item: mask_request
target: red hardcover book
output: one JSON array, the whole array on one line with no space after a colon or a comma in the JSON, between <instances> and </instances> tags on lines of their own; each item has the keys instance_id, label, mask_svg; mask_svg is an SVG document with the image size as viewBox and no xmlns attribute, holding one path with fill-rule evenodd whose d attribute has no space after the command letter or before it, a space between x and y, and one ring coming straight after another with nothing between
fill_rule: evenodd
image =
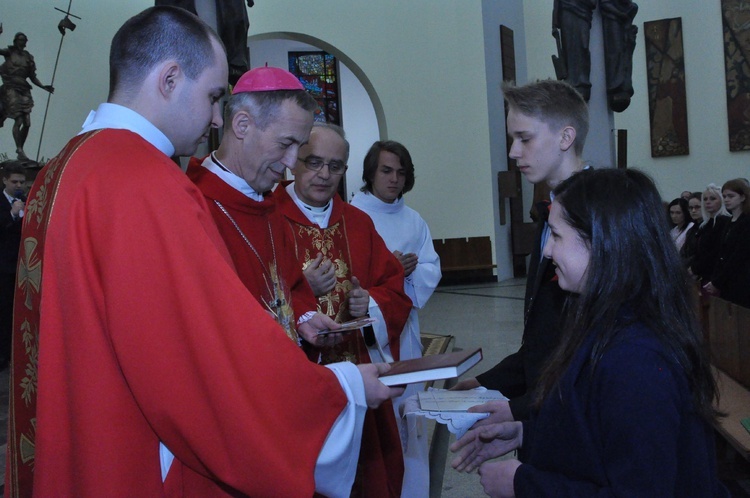
<instances>
[{"instance_id":1,"label":"red hardcover book","mask_svg":"<svg viewBox=\"0 0 750 498\"><path fill-rule=\"evenodd\" d=\"M388 386L395 386L458 377L482 360L482 351L480 347L472 350L426 356L421 358L407 360L391 363L392 368L385 374L378 379Z\"/></svg>"}]
</instances>

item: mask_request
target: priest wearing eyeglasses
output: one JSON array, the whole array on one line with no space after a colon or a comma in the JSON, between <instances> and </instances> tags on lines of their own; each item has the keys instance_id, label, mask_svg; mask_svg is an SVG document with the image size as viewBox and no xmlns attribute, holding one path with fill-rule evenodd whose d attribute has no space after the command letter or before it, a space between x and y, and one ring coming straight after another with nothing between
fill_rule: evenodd
<instances>
[{"instance_id":1,"label":"priest wearing eyeglasses","mask_svg":"<svg viewBox=\"0 0 750 498\"><path fill-rule=\"evenodd\" d=\"M315 122L308 142L300 147L296 164L292 171L295 181L273 192L280 213L285 217L288 231L295 239L295 250L299 263L318 297L319 310L340 322L367 316L378 319L372 326L348 335L342 343L322 350L323 363L347 360L358 363L399 360L400 337L412 307L411 301L404 291L404 271L402 265L388 249L367 214L343 201L337 194L337 189L345 170L350 148L342 129L336 125ZM397 425L391 402L385 402L378 409L368 411L365 421L360 459L361 472L353 490L355 496L390 497L401 496L404 463Z\"/></svg>"}]
</instances>

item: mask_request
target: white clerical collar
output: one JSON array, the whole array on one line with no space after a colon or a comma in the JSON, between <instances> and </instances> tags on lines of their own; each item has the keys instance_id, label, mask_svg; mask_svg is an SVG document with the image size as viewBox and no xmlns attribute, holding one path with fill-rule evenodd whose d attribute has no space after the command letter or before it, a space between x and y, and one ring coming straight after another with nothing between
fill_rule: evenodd
<instances>
[{"instance_id":1,"label":"white clerical collar","mask_svg":"<svg viewBox=\"0 0 750 498\"><path fill-rule=\"evenodd\" d=\"M309 205L300 200L294 189L294 182L293 182L286 186L286 190L300 210L306 216L310 222L316 224L323 229L327 228L332 211L333 202L329 201L327 205L323 207L317 207Z\"/></svg>"},{"instance_id":2,"label":"white clerical collar","mask_svg":"<svg viewBox=\"0 0 750 498\"><path fill-rule=\"evenodd\" d=\"M263 195L257 192L242 178L232 172L217 159L214 151L203 161L202 166L212 172L230 186L252 200L259 202L263 201Z\"/></svg>"},{"instance_id":3,"label":"white clerical collar","mask_svg":"<svg viewBox=\"0 0 750 498\"><path fill-rule=\"evenodd\" d=\"M390 214L397 213L404 209L405 203L403 196L397 199L392 203L385 202L378 198L370 192L363 192L360 199L361 205L366 210L370 210Z\"/></svg>"},{"instance_id":4,"label":"white clerical collar","mask_svg":"<svg viewBox=\"0 0 750 498\"><path fill-rule=\"evenodd\" d=\"M101 103L96 111L91 111L85 121L79 134L101 129L124 129L137 134L147 141L167 156L172 157L175 152L174 146L164 133L144 117L131 109L117 104L109 103Z\"/></svg>"}]
</instances>

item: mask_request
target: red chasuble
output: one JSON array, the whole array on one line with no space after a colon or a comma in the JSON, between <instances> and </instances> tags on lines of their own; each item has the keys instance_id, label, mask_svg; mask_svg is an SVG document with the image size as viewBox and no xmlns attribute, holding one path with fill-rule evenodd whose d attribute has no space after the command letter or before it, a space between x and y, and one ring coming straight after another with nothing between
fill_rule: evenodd
<instances>
[{"instance_id":1,"label":"red chasuble","mask_svg":"<svg viewBox=\"0 0 750 498\"><path fill-rule=\"evenodd\" d=\"M404 275L402 266L387 248L368 215L335 196L328 228L322 229L307 219L281 184L273 193L278 209L284 216L295 241L295 251L300 265L305 266L320 252L335 263L337 282L333 292L318 298L319 310L341 322L351 319L346 304L346 295L352 287L351 277L355 276L378 304L386 322L391 353L397 361L400 336L412 307L412 302L403 290ZM368 410L365 420L360 461L362 482L356 484L352 495L373 497L400 496L403 476L403 457L398 428L390 400L375 410ZM356 363L369 363L370 359L360 333L351 333L341 345L322 352L324 360L333 361L347 359Z\"/></svg>"},{"instance_id":2,"label":"red chasuble","mask_svg":"<svg viewBox=\"0 0 750 498\"><path fill-rule=\"evenodd\" d=\"M9 496L219 496L242 494L253 496L311 496L314 491L314 465L327 434L347 401L333 372L309 362L241 283L202 195L172 161L134 133L122 130L101 130L74 138L40 173L30 193L24 224L14 319L14 348L11 379L9 435L5 493ZM176 455L164 484L160 475L159 448L160 440Z\"/></svg>"},{"instance_id":3,"label":"red chasuble","mask_svg":"<svg viewBox=\"0 0 750 498\"><path fill-rule=\"evenodd\" d=\"M204 195L210 211L229 250L238 274L245 285L261 304L273 314L292 340L299 342L295 328L296 320L306 312L317 310L317 301L298 264L291 247L288 231L284 230L284 220L275 210L275 203L269 195L261 202L250 199L230 186L216 175L201 165L202 159L192 158L187 171L188 176L198 187Z\"/></svg>"}]
</instances>

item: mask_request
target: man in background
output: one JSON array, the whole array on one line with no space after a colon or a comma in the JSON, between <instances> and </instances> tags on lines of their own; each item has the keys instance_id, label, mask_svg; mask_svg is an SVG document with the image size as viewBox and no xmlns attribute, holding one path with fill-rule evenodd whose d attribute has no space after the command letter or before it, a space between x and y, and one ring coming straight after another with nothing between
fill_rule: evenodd
<instances>
[{"instance_id":1,"label":"man in background","mask_svg":"<svg viewBox=\"0 0 750 498\"><path fill-rule=\"evenodd\" d=\"M0 369L6 368L11 356L13 303L22 224L24 212L24 205L26 198L24 188L26 179L25 170L18 161L7 161L2 164L3 197L0 201Z\"/></svg>"}]
</instances>

